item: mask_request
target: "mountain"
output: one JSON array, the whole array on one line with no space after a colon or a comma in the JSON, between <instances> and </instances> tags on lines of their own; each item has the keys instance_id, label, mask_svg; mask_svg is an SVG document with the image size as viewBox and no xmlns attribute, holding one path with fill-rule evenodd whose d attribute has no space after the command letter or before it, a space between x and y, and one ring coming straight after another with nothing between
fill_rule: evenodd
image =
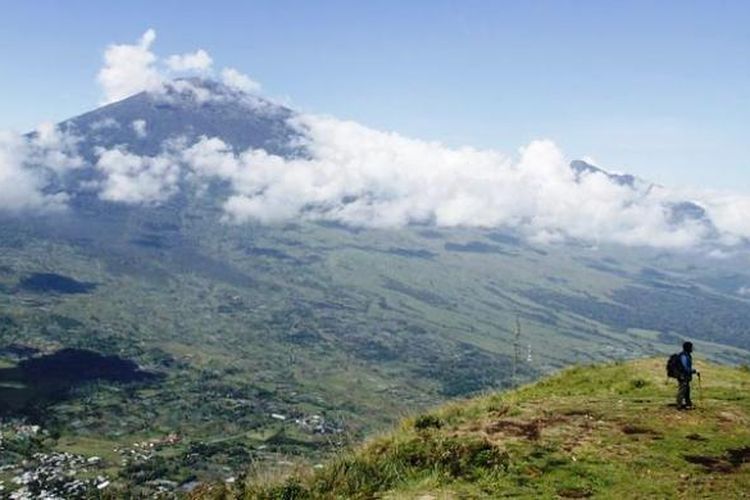
<instances>
[{"instance_id":1,"label":"mountain","mask_svg":"<svg viewBox=\"0 0 750 500\"><path fill-rule=\"evenodd\" d=\"M182 137L190 144L202 136L219 138L239 151L249 148L261 148L273 154L289 155L295 151L289 149L289 143L298 133L286 122L294 113L284 106L274 104L260 97L239 91L217 82L195 78L175 80L166 85L162 92L143 92L63 122L59 127L84 138L82 150L87 157L93 157L93 148L125 145L140 155L154 155L159 153L164 142L175 137ZM132 124L142 120L148 133L140 133Z\"/></svg>"},{"instance_id":2,"label":"mountain","mask_svg":"<svg viewBox=\"0 0 750 500\"><path fill-rule=\"evenodd\" d=\"M617 185L626 187L646 195L649 191L657 186L644 180L629 174L617 174L608 172L598 167L581 160L573 160L570 164L570 168L575 174L577 179L580 181L581 176L585 174L599 174L604 176ZM677 202L669 202L664 206L668 213L668 221L674 225L679 225L688 222L698 222L710 226L714 233L715 229L705 209L696 203L691 201L679 201Z\"/></svg>"},{"instance_id":3,"label":"mountain","mask_svg":"<svg viewBox=\"0 0 750 500\"><path fill-rule=\"evenodd\" d=\"M623 186L634 188L638 185L642 185L646 182L629 174L616 174L608 172L583 160L572 160L569 167L574 171L576 175L580 178L581 174L588 173L602 174L617 184Z\"/></svg>"},{"instance_id":4,"label":"mountain","mask_svg":"<svg viewBox=\"0 0 750 500\"><path fill-rule=\"evenodd\" d=\"M253 148L289 161L309 157L304 128L294 125L295 111L205 80L177 80L158 92L142 93L61 123L59 129L75 138L83 166L60 171L46 191L66 193L68 210L37 214L2 213L0 225L0 427L16 436L25 425L40 425L33 438L0 450L0 462L13 466L0 472L0 481L44 468L34 453L99 459L85 473L105 475L114 485L131 484L148 491L237 475L250 462L273 464L293 455L316 461L341 446L392 424L400 416L466 394L509 387L573 363L671 353L684 338L691 338L708 359L731 364L746 363L750 349L750 277L747 254L638 247L573 239L557 244L540 244L515 228L439 227L425 223L393 228L362 227L335 220L304 219L271 223L228 221L225 203L237 188L222 178L194 183L195 171L174 173L181 151L205 137L234 154ZM674 205L675 221L707 217L699 205ZM603 173L574 162L578 176ZM628 190L649 188L619 175ZM142 179L158 184L161 190L143 190Z\"/></svg>"},{"instance_id":5,"label":"mountain","mask_svg":"<svg viewBox=\"0 0 750 500\"><path fill-rule=\"evenodd\" d=\"M489 498L511 497L534 498L742 498L750 485L750 433L746 424L750 414L750 371L707 365L700 366L706 379L697 394L701 401L693 412L680 412L670 405L676 384L665 384L663 359L594 366L579 366L519 389L455 403L406 420L394 431L371 441L349 454L338 457L319 470L274 481L251 477L244 485L206 487L196 498L215 498L219 491L227 498L269 499L282 498Z\"/></svg>"}]
</instances>

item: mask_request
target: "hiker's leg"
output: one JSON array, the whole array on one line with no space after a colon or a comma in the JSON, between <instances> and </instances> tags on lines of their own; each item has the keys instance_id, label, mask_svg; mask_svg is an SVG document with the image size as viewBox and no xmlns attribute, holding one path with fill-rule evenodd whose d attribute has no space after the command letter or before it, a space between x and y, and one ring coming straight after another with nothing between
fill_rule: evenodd
<instances>
[{"instance_id":1,"label":"hiker's leg","mask_svg":"<svg viewBox=\"0 0 750 500\"><path fill-rule=\"evenodd\" d=\"M685 386L685 405L687 406L691 406L693 405L691 400L690 387L690 381L686 379Z\"/></svg>"},{"instance_id":2,"label":"hiker's leg","mask_svg":"<svg viewBox=\"0 0 750 500\"><path fill-rule=\"evenodd\" d=\"M686 391L688 386L687 379L680 377L678 381L677 406L680 407L684 406L689 398Z\"/></svg>"}]
</instances>

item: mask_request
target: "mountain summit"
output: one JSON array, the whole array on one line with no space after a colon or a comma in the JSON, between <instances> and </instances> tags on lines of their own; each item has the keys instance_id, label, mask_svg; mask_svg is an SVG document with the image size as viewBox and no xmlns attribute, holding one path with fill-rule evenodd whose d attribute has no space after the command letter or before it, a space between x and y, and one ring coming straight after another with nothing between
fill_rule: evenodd
<instances>
[{"instance_id":1,"label":"mountain summit","mask_svg":"<svg viewBox=\"0 0 750 500\"><path fill-rule=\"evenodd\" d=\"M634 188L636 187L636 182L643 183L643 181L629 174L616 174L610 173L583 160L572 160L569 167L579 176L584 173L602 174L606 176L617 184Z\"/></svg>"},{"instance_id":2,"label":"mountain summit","mask_svg":"<svg viewBox=\"0 0 750 500\"><path fill-rule=\"evenodd\" d=\"M188 144L192 144L201 137L212 137L219 138L239 152L249 148L261 148L272 154L287 155L291 153L290 145L299 133L286 123L294 113L287 108L260 97L213 80L198 78L176 79L166 83L157 91L145 91L61 123L60 127L64 130L84 138L83 150L90 159L94 148L109 148L117 146L126 146L134 153L153 156L161 152L165 141L181 138Z\"/></svg>"}]
</instances>

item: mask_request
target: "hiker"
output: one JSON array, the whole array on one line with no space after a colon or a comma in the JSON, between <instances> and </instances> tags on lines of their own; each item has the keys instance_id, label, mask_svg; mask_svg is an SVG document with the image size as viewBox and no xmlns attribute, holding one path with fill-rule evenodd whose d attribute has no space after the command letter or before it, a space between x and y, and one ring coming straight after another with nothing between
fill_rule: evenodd
<instances>
[{"instance_id":1,"label":"hiker","mask_svg":"<svg viewBox=\"0 0 750 500\"><path fill-rule=\"evenodd\" d=\"M677 407L682 410L687 409L692 409L693 405L690 393L690 383L694 373L700 378L700 373L695 370L692 365L692 356L693 346L692 342L687 341L683 343L683 350L679 355L680 369L677 375L678 384L677 401Z\"/></svg>"}]
</instances>

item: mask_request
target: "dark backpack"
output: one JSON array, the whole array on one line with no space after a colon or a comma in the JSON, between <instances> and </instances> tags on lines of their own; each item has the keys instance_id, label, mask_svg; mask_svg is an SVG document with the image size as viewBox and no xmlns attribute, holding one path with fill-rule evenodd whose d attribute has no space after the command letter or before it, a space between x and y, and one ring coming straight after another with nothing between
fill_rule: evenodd
<instances>
[{"instance_id":1,"label":"dark backpack","mask_svg":"<svg viewBox=\"0 0 750 500\"><path fill-rule=\"evenodd\" d=\"M666 367L667 376L671 378L679 378L683 374L684 370L680 357L681 353L675 353L670 356L667 362Z\"/></svg>"}]
</instances>

